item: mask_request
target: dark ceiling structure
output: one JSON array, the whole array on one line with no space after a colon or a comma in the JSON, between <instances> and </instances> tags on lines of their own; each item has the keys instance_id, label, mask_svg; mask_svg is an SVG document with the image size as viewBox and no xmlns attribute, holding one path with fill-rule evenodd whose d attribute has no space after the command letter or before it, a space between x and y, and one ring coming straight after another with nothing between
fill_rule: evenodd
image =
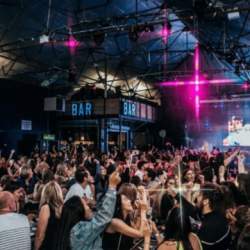
<instances>
[{"instance_id":1,"label":"dark ceiling structure","mask_svg":"<svg viewBox=\"0 0 250 250\"><path fill-rule=\"evenodd\" d=\"M250 1L216 0L139 0L95 0L91 1L81 0L0 0L0 77L14 79L19 81L56 89L67 89L67 94L71 95L85 87L95 87L133 97L145 98L149 100L159 102L160 96L159 83L175 79L176 75L184 78L192 74L189 61L193 57L195 45L199 42L203 59L203 64L212 66L203 67L210 79L218 75L224 75L228 78L234 78L236 83L248 82L250 78L250 5Z\"/></svg>"}]
</instances>

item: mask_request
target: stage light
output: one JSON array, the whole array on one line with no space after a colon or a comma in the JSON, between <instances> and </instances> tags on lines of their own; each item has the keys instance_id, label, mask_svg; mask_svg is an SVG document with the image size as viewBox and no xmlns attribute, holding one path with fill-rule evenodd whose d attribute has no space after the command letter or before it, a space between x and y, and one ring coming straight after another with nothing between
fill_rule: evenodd
<instances>
[{"instance_id":1,"label":"stage light","mask_svg":"<svg viewBox=\"0 0 250 250\"><path fill-rule=\"evenodd\" d=\"M162 28L161 33L163 38L168 37L170 33L170 32L167 26L166 26Z\"/></svg>"},{"instance_id":2,"label":"stage light","mask_svg":"<svg viewBox=\"0 0 250 250\"><path fill-rule=\"evenodd\" d=\"M41 44L50 42L49 41L49 36L46 34L42 34L39 38L39 43Z\"/></svg>"},{"instance_id":3,"label":"stage light","mask_svg":"<svg viewBox=\"0 0 250 250\"><path fill-rule=\"evenodd\" d=\"M170 22L168 21L166 21L166 22L162 24L162 28L158 33L158 35L162 37L163 42L166 44L168 39L171 34L171 30L172 26Z\"/></svg>"},{"instance_id":4,"label":"stage light","mask_svg":"<svg viewBox=\"0 0 250 250\"><path fill-rule=\"evenodd\" d=\"M234 79L215 79L209 80L211 79L205 79L203 75L200 72L200 55L199 46L197 43L194 54L194 75L192 79L193 80L183 81L170 81L164 82L159 85L164 86L171 86L190 85L195 85L195 91L198 92L199 92L199 85L206 84L219 84L234 83L238 82Z\"/></svg>"},{"instance_id":5,"label":"stage light","mask_svg":"<svg viewBox=\"0 0 250 250\"><path fill-rule=\"evenodd\" d=\"M198 119L200 115L200 94L199 92L201 83L202 84L218 84L223 83L221 84L230 83L235 83L236 81L232 79L211 79L213 80L205 79L204 77L200 72L200 56L199 45L197 44L195 48L194 55L194 76L190 79L192 80L184 81L170 81L161 83L161 86L172 86L191 85L195 85L194 92L196 94L192 95L194 98L195 115L196 119Z\"/></svg>"},{"instance_id":6,"label":"stage light","mask_svg":"<svg viewBox=\"0 0 250 250\"><path fill-rule=\"evenodd\" d=\"M74 37L73 35L70 35L68 40L64 42L64 45L68 47L71 55L74 55L76 50L76 49L80 44Z\"/></svg>"},{"instance_id":7,"label":"stage light","mask_svg":"<svg viewBox=\"0 0 250 250\"><path fill-rule=\"evenodd\" d=\"M75 48L79 46L79 43L71 34L68 40L68 41L65 42L65 46L69 47L70 48Z\"/></svg>"},{"instance_id":8,"label":"stage light","mask_svg":"<svg viewBox=\"0 0 250 250\"><path fill-rule=\"evenodd\" d=\"M195 91L198 92L199 90L199 73L200 63L199 50L199 46L197 45L195 49Z\"/></svg>"}]
</instances>

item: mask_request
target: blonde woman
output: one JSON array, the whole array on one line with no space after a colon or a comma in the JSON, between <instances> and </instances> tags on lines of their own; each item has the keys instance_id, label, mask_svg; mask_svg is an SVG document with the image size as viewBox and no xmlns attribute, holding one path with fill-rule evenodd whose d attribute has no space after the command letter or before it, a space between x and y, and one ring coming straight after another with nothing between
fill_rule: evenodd
<instances>
[{"instance_id":1,"label":"blonde woman","mask_svg":"<svg viewBox=\"0 0 250 250\"><path fill-rule=\"evenodd\" d=\"M58 223L61 215L61 211L63 203L63 196L61 188L57 182L51 181L45 185L42 191L40 203L40 208L39 217L36 234L35 241L35 250L43 250L52 249L52 245L54 237L57 232Z\"/></svg>"}]
</instances>

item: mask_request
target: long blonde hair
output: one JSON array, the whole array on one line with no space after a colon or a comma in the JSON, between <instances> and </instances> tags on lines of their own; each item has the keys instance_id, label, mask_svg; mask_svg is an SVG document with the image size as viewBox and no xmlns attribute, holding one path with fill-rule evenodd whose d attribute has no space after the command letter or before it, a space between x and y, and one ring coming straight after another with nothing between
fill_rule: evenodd
<instances>
[{"instance_id":1,"label":"long blonde hair","mask_svg":"<svg viewBox=\"0 0 250 250\"><path fill-rule=\"evenodd\" d=\"M44 186L42 191L40 203L40 209L43 205L48 204L55 212L56 217L58 218L60 217L63 204L63 195L62 190L59 184L55 181L50 181Z\"/></svg>"}]
</instances>

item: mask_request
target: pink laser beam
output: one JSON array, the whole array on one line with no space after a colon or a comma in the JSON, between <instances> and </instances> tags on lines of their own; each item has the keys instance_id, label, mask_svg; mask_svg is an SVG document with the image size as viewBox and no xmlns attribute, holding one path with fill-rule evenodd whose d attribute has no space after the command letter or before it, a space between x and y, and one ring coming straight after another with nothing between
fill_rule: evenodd
<instances>
[{"instance_id":1,"label":"pink laser beam","mask_svg":"<svg viewBox=\"0 0 250 250\"><path fill-rule=\"evenodd\" d=\"M210 80L200 80L198 81L199 85L206 84L216 84L231 83L235 83L235 80L231 79L214 79ZM170 81L161 83L161 86L172 86L189 85L196 85L197 83L197 81L196 81L190 80L192 81Z\"/></svg>"},{"instance_id":2,"label":"pink laser beam","mask_svg":"<svg viewBox=\"0 0 250 250\"><path fill-rule=\"evenodd\" d=\"M198 93L195 97L195 115L197 119L199 116L200 103L200 99Z\"/></svg>"},{"instance_id":3,"label":"pink laser beam","mask_svg":"<svg viewBox=\"0 0 250 250\"><path fill-rule=\"evenodd\" d=\"M195 87L197 93L199 90L199 86L197 85L208 84L219 84L234 83L237 81L234 79L215 79L209 80L203 79L202 75L200 73L200 55L199 46L197 45L195 49L194 58L194 75L193 79L195 80L185 81L169 81L161 83L161 86L170 86L189 85L196 85Z\"/></svg>"},{"instance_id":4,"label":"pink laser beam","mask_svg":"<svg viewBox=\"0 0 250 250\"><path fill-rule=\"evenodd\" d=\"M199 92L199 83L200 85L199 78L199 70L200 72L199 67L200 67L199 54L199 48L198 43L195 49L195 91L198 92Z\"/></svg>"},{"instance_id":5,"label":"pink laser beam","mask_svg":"<svg viewBox=\"0 0 250 250\"><path fill-rule=\"evenodd\" d=\"M199 46L197 45L195 49L195 73L198 74L199 74L200 66L200 61L199 50Z\"/></svg>"}]
</instances>

